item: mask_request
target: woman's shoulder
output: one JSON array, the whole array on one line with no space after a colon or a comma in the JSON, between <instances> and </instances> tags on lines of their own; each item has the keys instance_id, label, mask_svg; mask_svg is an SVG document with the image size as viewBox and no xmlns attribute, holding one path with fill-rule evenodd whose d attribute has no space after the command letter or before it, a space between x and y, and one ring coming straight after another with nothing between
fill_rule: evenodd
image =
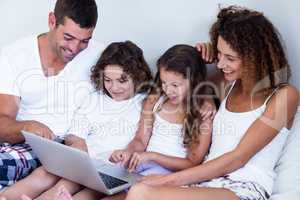
<instances>
[{"instance_id":1,"label":"woman's shoulder","mask_svg":"<svg viewBox=\"0 0 300 200\"><path fill-rule=\"evenodd\" d=\"M281 100L279 101L283 101L285 100L288 102L286 103L294 102L298 102L299 104L299 93L298 89L294 86L290 84L285 84L287 85L279 86L279 87L271 98L271 101L277 98Z\"/></svg>"},{"instance_id":2,"label":"woman's shoulder","mask_svg":"<svg viewBox=\"0 0 300 200\"><path fill-rule=\"evenodd\" d=\"M270 98L266 105L266 111L264 112L268 112L271 114L277 111L282 112L286 112L290 115L293 116L297 110L299 105L299 100L300 98L298 89L294 86L290 84L286 84L278 88Z\"/></svg>"}]
</instances>

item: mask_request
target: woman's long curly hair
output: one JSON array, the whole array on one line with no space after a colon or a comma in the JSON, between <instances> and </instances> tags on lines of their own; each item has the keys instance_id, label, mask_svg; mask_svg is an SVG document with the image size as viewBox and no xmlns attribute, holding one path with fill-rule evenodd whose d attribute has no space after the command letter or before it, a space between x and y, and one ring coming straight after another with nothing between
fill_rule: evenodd
<instances>
[{"instance_id":1,"label":"woman's long curly hair","mask_svg":"<svg viewBox=\"0 0 300 200\"><path fill-rule=\"evenodd\" d=\"M272 24L262 13L244 8L235 6L231 6L226 8L221 9L217 16L217 21L212 26L210 30L210 35L215 56L218 53L217 46L218 38L221 37L229 44L232 49L238 53L242 60L243 67L241 80L245 89L250 91L255 86L265 91L269 91L277 87L281 84L288 83L290 76L290 69L281 41L280 35Z\"/></svg>"},{"instance_id":2,"label":"woman's long curly hair","mask_svg":"<svg viewBox=\"0 0 300 200\"><path fill-rule=\"evenodd\" d=\"M130 41L123 42L116 42L112 43L104 50L96 64L91 70L91 81L96 89L97 90L101 90L108 95L109 95L108 91L104 88L104 71L106 66L111 65L117 65L122 68L124 73L130 76L133 80L135 91L135 93L140 93L147 92L150 88L152 80L152 76L151 71L144 57L143 52L137 45Z\"/></svg>"},{"instance_id":3,"label":"woman's long curly hair","mask_svg":"<svg viewBox=\"0 0 300 200\"><path fill-rule=\"evenodd\" d=\"M160 70L163 69L167 71L174 72L183 76L184 78L189 80L189 90L187 98L187 113L184 121L183 132L184 146L187 148L191 148L195 144L199 142L200 127L202 120L201 116L199 112L200 108L203 103L203 97L206 93L206 89L205 85L206 77L207 72L205 63L201 57L198 51L194 47L187 45L175 45L169 49L158 59L157 63L158 71L155 78L155 92L162 92L162 84L160 78Z\"/></svg>"}]
</instances>

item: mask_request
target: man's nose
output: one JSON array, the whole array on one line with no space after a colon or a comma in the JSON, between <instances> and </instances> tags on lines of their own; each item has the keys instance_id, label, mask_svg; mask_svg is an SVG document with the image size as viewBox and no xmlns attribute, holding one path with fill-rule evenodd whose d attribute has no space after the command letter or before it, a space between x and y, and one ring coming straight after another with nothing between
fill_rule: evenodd
<instances>
[{"instance_id":1,"label":"man's nose","mask_svg":"<svg viewBox=\"0 0 300 200\"><path fill-rule=\"evenodd\" d=\"M78 54L81 50L80 45L80 41L75 41L77 40L73 41L71 42L73 43L70 43L69 47L73 55L74 54Z\"/></svg>"}]
</instances>

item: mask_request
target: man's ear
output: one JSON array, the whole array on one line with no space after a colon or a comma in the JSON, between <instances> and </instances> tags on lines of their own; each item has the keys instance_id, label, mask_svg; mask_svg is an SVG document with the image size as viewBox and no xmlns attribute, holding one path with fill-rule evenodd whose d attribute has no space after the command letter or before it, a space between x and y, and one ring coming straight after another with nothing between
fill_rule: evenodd
<instances>
[{"instance_id":1,"label":"man's ear","mask_svg":"<svg viewBox=\"0 0 300 200\"><path fill-rule=\"evenodd\" d=\"M48 25L50 30L52 30L56 28L56 18L53 12L50 12L48 18Z\"/></svg>"}]
</instances>

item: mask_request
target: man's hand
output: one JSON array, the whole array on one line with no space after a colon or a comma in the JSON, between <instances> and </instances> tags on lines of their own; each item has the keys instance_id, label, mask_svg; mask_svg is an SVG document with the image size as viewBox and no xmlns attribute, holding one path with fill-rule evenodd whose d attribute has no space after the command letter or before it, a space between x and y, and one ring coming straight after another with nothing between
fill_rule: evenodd
<instances>
[{"instance_id":1,"label":"man's hand","mask_svg":"<svg viewBox=\"0 0 300 200\"><path fill-rule=\"evenodd\" d=\"M23 130L33 133L44 138L51 139L51 140L55 138L55 134L53 133L49 127L37 121L32 120L30 121L25 121L24 123Z\"/></svg>"},{"instance_id":2,"label":"man's hand","mask_svg":"<svg viewBox=\"0 0 300 200\"><path fill-rule=\"evenodd\" d=\"M65 137L65 144L74 148L76 148L80 150L85 151L87 152L88 150L86 143L84 139L72 134L70 134Z\"/></svg>"}]
</instances>

